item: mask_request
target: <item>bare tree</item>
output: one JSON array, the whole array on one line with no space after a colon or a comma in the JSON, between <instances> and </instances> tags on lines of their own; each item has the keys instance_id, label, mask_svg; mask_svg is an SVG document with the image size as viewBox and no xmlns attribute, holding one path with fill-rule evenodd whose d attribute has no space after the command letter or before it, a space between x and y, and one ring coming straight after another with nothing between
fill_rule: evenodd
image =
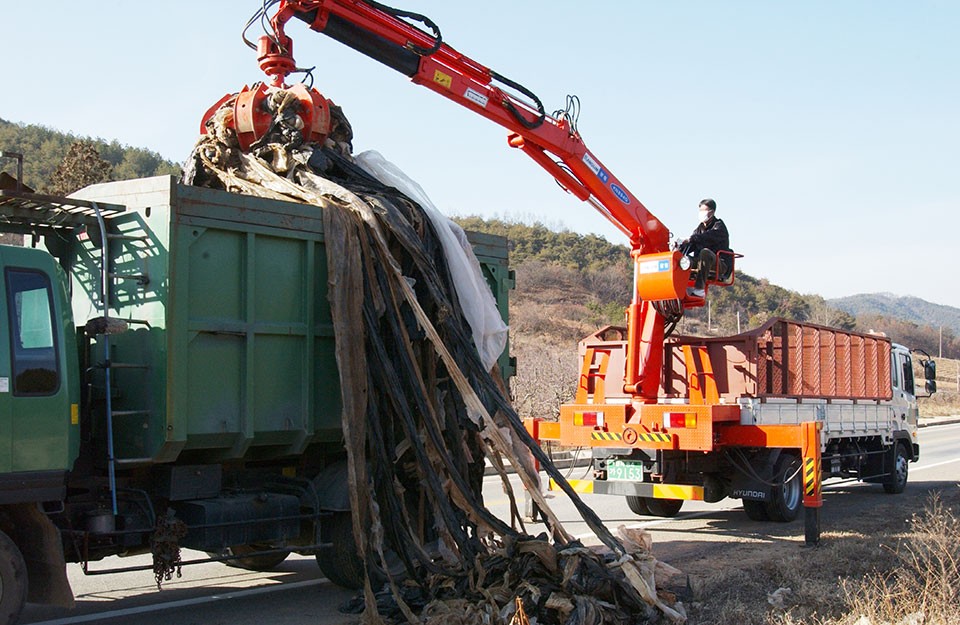
<instances>
[{"instance_id":1,"label":"bare tree","mask_svg":"<svg viewBox=\"0 0 960 625\"><path fill-rule=\"evenodd\" d=\"M70 147L57 169L48 181L46 190L48 194L64 196L89 185L109 180L112 167L110 163L100 157L99 153L92 142L84 141L76 141Z\"/></svg>"}]
</instances>

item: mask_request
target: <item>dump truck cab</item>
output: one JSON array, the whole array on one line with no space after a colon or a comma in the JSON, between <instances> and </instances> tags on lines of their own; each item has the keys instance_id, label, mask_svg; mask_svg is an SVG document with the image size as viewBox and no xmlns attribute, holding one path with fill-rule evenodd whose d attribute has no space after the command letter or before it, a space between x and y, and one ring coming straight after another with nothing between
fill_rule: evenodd
<instances>
[{"instance_id":1,"label":"dump truck cab","mask_svg":"<svg viewBox=\"0 0 960 625\"><path fill-rule=\"evenodd\" d=\"M909 445L911 451L910 460L915 462L919 457L919 446L917 438L918 418L919 414L917 397L918 395L913 368L913 359L909 348L893 342L891 352L891 377L892 397L891 402L894 412L894 420L897 425L895 437ZM928 393L935 390L935 383L932 389L928 389Z\"/></svg>"},{"instance_id":2,"label":"dump truck cab","mask_svg":"<svg viewBox=\"0 0 960 625\"><path fill-rule=\"evenodd\" d=\"M0 322L8 331L0 332L0 504L62 500L66 474L78 456L80 440L78 367L76 337L67 290L67 275L50 254L43 250L2 245L0 249L0 280L3 296L0 306Z\"/></svg>"}]
</instances>

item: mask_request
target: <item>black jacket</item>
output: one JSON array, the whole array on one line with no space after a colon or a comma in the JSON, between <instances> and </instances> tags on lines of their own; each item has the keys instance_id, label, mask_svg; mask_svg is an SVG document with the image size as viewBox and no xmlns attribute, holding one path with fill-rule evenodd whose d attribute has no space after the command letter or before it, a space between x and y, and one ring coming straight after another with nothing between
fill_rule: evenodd
<instances>
[{"instance_id":1,"label":"black jacket","mask_svg":"<svg viewBox=\"0 0 960 625\"><path fill-rule=\"evenodd\" d=\"M723 250L729 252L729 236L725 225L721 219L715 217L707 224L700 223L689 239L688 253L695 255L704 249L709 249L715 252Z\"/></svg>"}]
</instances>

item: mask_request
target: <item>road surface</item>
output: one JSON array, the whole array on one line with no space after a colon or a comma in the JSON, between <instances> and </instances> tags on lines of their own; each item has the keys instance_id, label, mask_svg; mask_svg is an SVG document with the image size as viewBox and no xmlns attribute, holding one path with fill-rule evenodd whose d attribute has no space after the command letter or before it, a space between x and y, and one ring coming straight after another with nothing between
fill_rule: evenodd
<instances>
[{"instance_id":1,"label":"road surface","mask_svg":"<svg viewBox=\"0 0 960 625\"><path fill-rule=\"evenodd\" d=\"M336 587L322 577L313 558L293 555L272 573L249 572L215 563L184 568L182 577L164 583L163 591L157 592L151 571L87 577L76 563L67 566L78 607L72 611L28 604L20 623L38 625L96 624L181 625L298 625L302 623L325 625L356 623L356 617L339 613L338 606L353 595ZM588 494L584 498L611 530L622 524L651 530L655 556L682 569L693 566L724 548L735 548L736 543L748 540L802 542L802 519L790 524L759 523L748 520L737 501L728 500L715 504L688 501L675 519L640 517L630 512L623 498ZM910 466L910 479L904 497L905 505L914 505L920 495L932 489L954 488L960 478L960 424L929 427L920 429L921 460ZM890 500L879 485L827 482L824 489L823 530L829 531L831 520ZM562 494L549 501L569 532L589 543L598 542ZM485 478L484 497L490 510L509 519L509 501L495 475ZM148 555L131 558L111 558L90 565L92 570L151 563ZM535 534L543 530L543 525L532 525L527 530ZM581 477L585 467L572 471L570 478ZM184 560L203 555L185 550Z\"/></svg>"}]
</instances>

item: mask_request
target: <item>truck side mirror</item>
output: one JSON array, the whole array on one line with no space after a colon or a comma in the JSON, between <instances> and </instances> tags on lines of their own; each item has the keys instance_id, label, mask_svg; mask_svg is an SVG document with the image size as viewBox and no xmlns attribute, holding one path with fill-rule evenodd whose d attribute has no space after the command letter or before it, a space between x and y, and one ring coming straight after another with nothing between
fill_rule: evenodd
<instances>
[{"instance_id":1,"label":"truck side mirror","mask_svg":"<svg viewBox=\"0 0 960 625\"><path fill-rule=\"evenodd\" d=\"M921 364L923 364L924 376L926 380L936 380L936 362L932 360L926 360Z\"/></svg>"},{"instance_id":2,"label":"truck side mirror","mask_svg":"<svg viewBox=\"0 0 960 625\"><path fill-rule=\"evenodd\" d=\"M925 383L925 389L927 394L930 395L936 393L937 389L936 381L931 379L927 379Z\"/></svg>"}]
</instances>

